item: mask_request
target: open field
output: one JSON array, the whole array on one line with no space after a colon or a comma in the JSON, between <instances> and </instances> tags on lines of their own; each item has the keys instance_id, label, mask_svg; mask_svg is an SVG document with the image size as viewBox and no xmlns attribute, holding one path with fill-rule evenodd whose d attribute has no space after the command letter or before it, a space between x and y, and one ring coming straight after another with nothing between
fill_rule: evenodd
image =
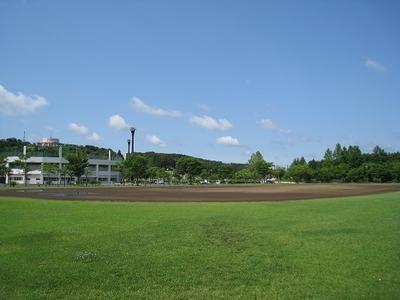
<instances>
[{"instance_id":1,"label":"open field","mask_svg":"<svg viewBox=\"0 0 400 300\"><path fill-rule=\"evenodd\" d=\"M272 184L268 185L220 185L210 186L150 187L91 187L87 188L83 187L53 188L36 188L0 189L0 196L19 197L43 199L72 200L100 200L135 201L184 202L188 201L195 202L222 202L245 201L272 201L325 198L375 194L385 192L400 191L400 184L292 184Z\"/></svg>"},{"instance_id":2,"label":"open field","mask_svg":"<svg viewBox=\"0 0 400 300\"><path fill-rule=\"evenodd\" d=\"M20 198L0 197L0 299L63 299L124 299L173 299L192 298L196 299L229 298L256 299L320 298L329 299L396 299L400 294L400 217L400 192L376 195L303 201L244 203L144 203L65 201L42 201Z\"/></svg>"}]
</instances>

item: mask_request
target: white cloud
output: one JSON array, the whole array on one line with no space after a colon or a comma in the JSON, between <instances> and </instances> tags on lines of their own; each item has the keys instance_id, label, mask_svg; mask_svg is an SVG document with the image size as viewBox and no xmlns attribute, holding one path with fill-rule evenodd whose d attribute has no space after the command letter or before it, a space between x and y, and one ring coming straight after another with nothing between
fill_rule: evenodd
<instances>
[{"instance_id":1,"label":"white cloud","mask_svg":"<svg viewBox=\"0 0 400 300\"><path fill-rule=\"evenodd\" d=\"M224 131L233 128L233 126L229 121L225 119L221 119L217 120L209 116L205 115L201 117L197 116L192 116L189 120L189 122L196 125L207 129L214 130L219 130Z\"/></svg>"},{"instance_id":2,"label":"white cloud","mask_svg":"<svg viewBox=\"0 0 400 300\"><path fill-rule=\"evenodd\" d=\"M366 58L365 63L365 65L366 67L378 72L382 72L381 73L386 72L386 67L380 63L370 58Z\"/></svg>"},{"instance_id":3,"label":"white cloud","mask_svg":"<svg viewBox=\"0 0 400 300\"><path fill-rule=\"evenodd\" d=\"M239 140L230 136L222 136L224 137L219 137L216 139L216 143L230 146L239 146L240 144Z\"/></svg>"},{"instance_id":4,"label":"white cloud","mask_svg":"<svg viewBox=\"0 0 400 300\"><path fill-rule=\"evenodd\" d=\"M109 123L108 121L109 126L114 128L118 130L128 130L130 127L128 123L126 122L124 118L116 114L117 115L114 115L109 118Z\"/></svg>"},{"instance_id":5,"label":"white cloud","mask_svg":"<svg viewBox=\"0 0 400 300\"><path fill-rule=\"evenodd\" d=\"M77 123L70 123L68 126L68 128L77 133L83 135L87 135L89 134L89 130L86 126L75 124Z\"/></svg>"},{"instance_id":6,"label":"white cloud","mask_svg":"<svg viewBox=\"0 0 400 300\"><path fill-rule=\"evenodd\" d=\"M133 97L131 101L133 106L133 107L139 111L147 113L152 115L159 116L179 117L181 116L181 112L174 110L167 110L160 108L150 106L142 101L142 100L136 97Z\"/></svg>"},{"instance_id":7,"label":"white cloud","mask_svg":"<svg viewBox=\"0 0 400 300\"><path fill-rule=\"evenodd\" d=\"M40 96L27 96L20 92L14 94L5 89L1 84L0 86L0 112L7 115L18 115L29 114L34 112L40 108L49 105L47 101L44 97Z\"/></svg>"},{"instance_id":8,"label":"white cloud","mask_svg":"<svg viewBox=\"0 0 400 300\"><path fill-rule=\"evenodd\" d=\"M69 129L80 135L86 136L85 137L89 140L93 141L97 141L101 140L101 136L95 132L91 132L88 127L74 123L70 123L68 126Z\"/></svg>"},{"instance_id":9,"label":"white cloud","mask_svg":"<svg viewBox=\"0 0 400 300\"><path fill-rule=\"evenodd\" d=\"M150 143L161 147L165 147L167 146L160 138L155 135L149 135L151 136L146 136L146 141Z\"/></svg>"},{"instance_id":10,"label":"white cloud","mask_svg":"<svg viewBox=\"0 0 400 300\"><path fill-rule=\"evenodd\" d=\"M101 139L100 134L99 136L96 132L92 132L89 136L87 136L88 139L92 141L99 141Z\"/></svg>"},{"instance_id":11,"label":"white cloud","mask_svg":"<svg viewBox=\"0 0 400 300\"><path fill-rule=\"evenodd\" d=\"M260 122L262 128L265 129L272 131L274 131L282 133L290 133L290 130L286 129L280 127L277 123L270 119L262 119Z\"/></svg>"}]
</instances>

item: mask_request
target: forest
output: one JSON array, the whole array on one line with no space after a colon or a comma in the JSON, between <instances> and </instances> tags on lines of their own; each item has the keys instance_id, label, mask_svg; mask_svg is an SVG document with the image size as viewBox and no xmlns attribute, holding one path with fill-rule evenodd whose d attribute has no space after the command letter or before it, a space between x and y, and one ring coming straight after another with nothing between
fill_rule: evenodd
<instances>
[{"instance_id":1,"label":"forest","mask_svg":"<svg viewBox=\"0 0 400 300\"><path fill-rule=\"evenodd\" d=\"M151 178L172 177L176 179L194 182L202 181L228 183L258 183L287 182L321 183L336 182L373 183L400 182L400 152L391 153L376 145L372 152L363 153L357 145L347 147L337 144L333 150L327 149L322 159L318 160L313 159L308 161L303 157L294 159L290 166L285 168L266 161L260 151L253 153L247 163L243 164L237 163L226 163L219 161L208 160L181 154L176 154L149 152L132 154L125 159L119 150L116 152L110 149L87 145L82 145L62 144L63 157L73 157L77 152L84 161L90 158L97 158L108 159L108 154L110 150L112 159L120 161L119 167L126 180L135 181ZM23 145L27 147L27 157L34 156L58 156L58 147L43 147L33 143L25 142L19 139L9 138L0 140L0 154L3 158L11 155L22 156Z\"/></svg>"}]
</instances>

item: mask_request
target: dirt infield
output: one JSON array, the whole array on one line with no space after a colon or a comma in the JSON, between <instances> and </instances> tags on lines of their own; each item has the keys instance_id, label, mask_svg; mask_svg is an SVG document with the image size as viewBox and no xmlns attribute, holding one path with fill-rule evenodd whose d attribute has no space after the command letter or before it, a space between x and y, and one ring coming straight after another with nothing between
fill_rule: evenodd
<instances>
[{"instance_id":1,"label":"dirt infield","mask_svg":"<svg viewBox=\"0 0 400 300\"><path fill-rule=\"evenodd\" d=\"M6 189L0 190L0 196L7 196L40 199L71 200L123 201L175 202L228 202L251 201L275 201L325 198L375 194L396 191L400 191L400 184L299 184L293 185L275 184L277 185L229 186L200 186L178 187L106 187L86 188L82 187L76 188L71 187L67 188L29 189Z\"/></svg>"}]
</instances>

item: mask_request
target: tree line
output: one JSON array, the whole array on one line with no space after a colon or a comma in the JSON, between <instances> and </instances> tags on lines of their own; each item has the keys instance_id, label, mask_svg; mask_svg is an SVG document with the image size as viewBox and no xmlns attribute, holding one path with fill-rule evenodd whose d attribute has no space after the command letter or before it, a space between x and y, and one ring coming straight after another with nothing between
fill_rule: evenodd
<instances>
[{"instance_id":1,"label":"tree line","mask_svg":"<svg viewBox=\"0 0 400 300\"><path fill-rule=\"evenodd\" d=\"M317 160L313 159L307 162L303 157L295 159L285 173L284 179L299 182L347 182L364 183L373 182L377 183L394 182L400 182L400 152L389 153L380 147L376 145L371 153L363 153L358 146L353 146L343 147L338 143L334 149L335 150L327 149L322 160Z\"/></svg>"},{"instance_id":2,"label":"tree line","mask_svg":"<svg viewBox=\"0 0 400 300\"><path fill-rule=\"evenodd\" d=\"M256 183L279 182L283 181L294 182L400 182L400 152L389 153L377 145L371 153L363 153L358 146L343 147L338 143L333 150L327 149L322 159L306 161L304 157L296 158L288 168L276 166L271 162L267 162L259 151L253 153L246 164L225 163L218 161L210 161L180 154L166 154L150 152L128 154L125 159L121 159L117 166L123 177L123 183L128 182L135 184L158 183L166 183L173 184L186 183L190 184L197 183ZM42 174L48 178L55 176L64 179L63 184L67 181L72 182L75 177L80 184L82 177L86 177L86 184L90 174L88 160L88 147L81 147L69 151L65 157L70 162L61 168L53 164L43 164L41 168ZM19 158L13 165L21 170L25 179L29 170L28 155ZM5 157L0 157L0 176L11 173L11 168L7 168Z\"/></svg>"},{"instance_id":3,"label":"tree line","mask_svg":"<svg viewBox=\"0 0 400 300\"><path fill-rule=\"evenodd\" d=\"M268 178L273 174L272 163L268 163L263 157L261 153L258 151L252 155L247 164L233 164L204 160L193 157L181 155L174 163L165 168L156 165L144 154L135 153L127 155L126 159L119 164L119 168L126 182L127 181L136 184L149 182L154 183L160 182L165 183L185 183L189 184L198 183L210 183L214 182L225 183L246 183L267 182Z\"/></svg>"}]
</instances>

